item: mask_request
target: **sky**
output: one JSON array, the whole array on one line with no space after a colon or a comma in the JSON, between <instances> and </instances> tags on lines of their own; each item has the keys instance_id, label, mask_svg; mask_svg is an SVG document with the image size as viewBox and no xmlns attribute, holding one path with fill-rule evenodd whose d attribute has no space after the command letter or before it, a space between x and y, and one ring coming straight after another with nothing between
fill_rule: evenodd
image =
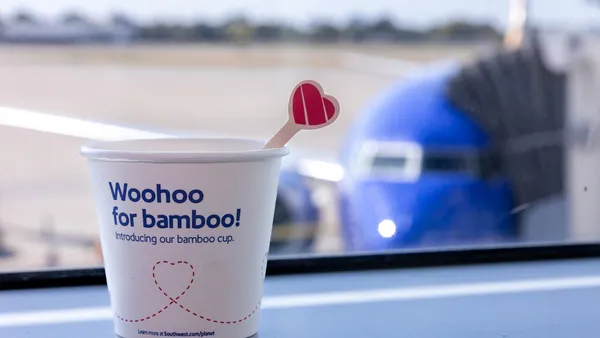
<instances>
[{"instance_id":1,"label":"sky","mask_svg":"<svg viewBox=\"0 0 600 338\"><path fill-rule=\"evenodd\" d=\"M55 16L67 10L75 10L97 18L103 19L115 11L124 12L140 21L213 20L219 20L238 13L242 13L254 20L274 20L292 22L298 25L305 25L317 21L328 20L338 23L344 22L353 16L368 19L385 15L391 16L397 23L420 27L426 27L437 23L454 19L468 19L490 23L498 27L505 27L509 0L244 0L26 0L22 1L8 0L0 0L0 15L6 15L18 9L26 9L43 16ZM575 27L600 26L600 6L596 8L588 4L587 0L531 0L531 22L548 25Z\"/></svg>"}]
</instances>

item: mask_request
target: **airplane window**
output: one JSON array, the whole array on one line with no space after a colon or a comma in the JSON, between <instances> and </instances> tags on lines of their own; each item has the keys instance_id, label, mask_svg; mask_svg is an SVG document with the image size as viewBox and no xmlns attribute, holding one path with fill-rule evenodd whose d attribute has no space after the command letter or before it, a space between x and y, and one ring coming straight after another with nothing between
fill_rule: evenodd
<instances>
[{"instance_id":1,"label":"airplane window","mask_svg":"<svg viewBox=\"0 0 600 338\"><path fill-rule=\"evenodd\" d=\"M423 171L444 172L469 172L473 169L472 162L470 158L458 155L446 154L429 154L425 153L424 155L422 169L423 167Z\"/></svg>"},{"instance_id":2,"label":"airplane window","mask_svg":"<svg viewBox=\"0 0 600 338\"><path fill-rule=\"evenodd\" d=\"M479 170L479 175L483 178L488 178L497 176L501 175L503 170L501 156L497 153L493 151L485 151L477 155L478 160Z\"/></svg>"},{"instance_id":3,"label":"airplane window","mask_svg":"<svg viewBox=\"0 0 600 338\"><path fill-rule=\"evenodd\" d=\"M5 1L0 17L0 271L103 266L104 260L88 162L79 154L80 145L92 141L163 137L238 137L267 141L287 120L291 90L299 81L313 79L341 102L339 120L324 129L299 132L289 144L290 154L282 159L272 218L270 257L323 255L450 246L446 233L462 245L533 243L552 238L562 243L600 241L596 219L600 219L600 184L597 127L600 37L594 33L600 17L598 2L579 0L510 1L438 0L302 1L137 1L133 0L57 1L32 0L25 2ZM205 199L236 200L234 188L225 193L206 193ZM224 215L225 224L239 215L236 210L201 210ZM543 217L561 209L565 217ZM437 151L433 149L470 149L463 152ZM160 183L163 173L152 176Z\"/></svg>"},{"instance_id":4,"label":"airplane window","mask_svg":"<svg viewBox=\"0 0 600 338\"><path fill-rule=\"evenodd\" d=\"M392 170L396 170L402 172L406 165L408 161L408 159L404 157L380 156L375 156L372 162L373 169Z\"/></svg>"},{"instance_id":5,"label":"airplane window","mask_svg":"<svg viewBox=\"0 0 600 338\"><path fill-rule=\"evenodd\" d=\"M473 159L466 154L451 152L445 154L438 152L434 153L424 152L422 156L420 168L422 172L455 172L471 173L474 169ZM401 156L392 156L378 155L373 158L371 168L371 174L376 175L376 173L395 173L399 175L403 174L406 175L407 170L407 166L411 163L411 159ZM419 158L412 161L419 161Z\"/></svg>"}]
</instances>

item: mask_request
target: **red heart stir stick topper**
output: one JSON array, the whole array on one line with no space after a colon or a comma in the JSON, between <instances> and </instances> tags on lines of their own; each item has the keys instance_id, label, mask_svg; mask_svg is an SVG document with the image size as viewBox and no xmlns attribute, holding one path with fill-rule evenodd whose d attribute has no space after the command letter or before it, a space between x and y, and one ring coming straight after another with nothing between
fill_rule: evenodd
<instances>
[{"instance_id":1,"label":"red heart stir stick topper","mask_svg":"<svg viewBox=\"0 0 600 338\"><path fill-rule=\"evenodd\" d=\"M324 127L334 122L337 118L340 110L338 101L332 96L324 94L322 87L315 81L309 80L301 82L295 87L289 100L289 108L288 106L289 120L267 143L263 148L274 148L283 147L300 129L316 129Z\"/></svg>"},{"instance_id":2,"label":"red heart stir stick topper","mask_svg":"<svg viewBox=\"0 0 600 338\"><path fill-rule=\"evenodd\" d=\"M292 117L295 123L305 128L316 127L322 127L334 121L339 110L339 106L337 100L333 97L324 95L322 90L319 84L313 81L302 81L295 89L292 94L290 105L290 109Z\"/></svg>"}]
</instances>

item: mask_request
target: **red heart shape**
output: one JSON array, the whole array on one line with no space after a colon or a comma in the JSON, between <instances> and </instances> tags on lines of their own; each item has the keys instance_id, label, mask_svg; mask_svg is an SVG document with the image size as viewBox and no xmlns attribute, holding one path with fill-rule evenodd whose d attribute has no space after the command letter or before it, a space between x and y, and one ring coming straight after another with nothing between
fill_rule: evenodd
<instances>
[{"instance_id":1,"label":"red heart shape","mask_svg":"<svg viewBox=\"0 0 600 338\"><path fill-rule=\"evenodd\" d=\"M294 91L291 98L290 106L293 119L297 125L315 127L323 126L332 122L337 116L338 107L337 100L333 97L324 95L319 85L313 81L304 81L297 86Z\"/></svg>"},{"instance_id":2,"label":"red heart shape","mask_svg":"<svg viewBox=\"0 0 600 338\"><path fill-rule=\"evenodd\" d=\"M156 262L152 269L152 278L157 288L169 301L166 305L162 306L155 312L141 317L127 318L115 313L116 317L125 322L132 323L144 322L160 315L172 305L174 304L191 315L198 318L209 322L223 324L233 324L242 323L252 316L259 310L261 303L260 298L253 310L244 316L241 316L236 319L220 320L208 317L195 312L180 302L180 298L186 294L187 290L194 284L194 280L196 275L194 266L186 261L169 262L165 260ZM157 267L161 265L178 267L180 265L185 265L191 270L191 279L182 285L185 289L175 298L164 289L157 279L158 270ZM262 263L260 274L260 278L264 281L268 251L264 256Z\"/></svg>"},{"instance_id":3,"label":"red heart shape","mask_svg":"<svg viewBox=\"0 0 600 338\"><path fill-rule=\"evenodd\" d=\"M154 266L152 270L152 277L157 288L162 292L165 297L169 298L172 302L177 302L190 288L194 282L195 276L194 266L185 261L170 262L168 261L158 261ZM175 267L180 265L185 266L190 269L190 279L183 278L184 283L178 287L178 290L173 293L168 293L166 289L165 291L157 278L158 269L162 266L160 265L168 267L171 266L175 266ZM176 298L171 298L176 294L177 294ZM173 272L167 272L170 274ZM181 289L182 291L178 293Z\"/></svg>"}]
</instances>

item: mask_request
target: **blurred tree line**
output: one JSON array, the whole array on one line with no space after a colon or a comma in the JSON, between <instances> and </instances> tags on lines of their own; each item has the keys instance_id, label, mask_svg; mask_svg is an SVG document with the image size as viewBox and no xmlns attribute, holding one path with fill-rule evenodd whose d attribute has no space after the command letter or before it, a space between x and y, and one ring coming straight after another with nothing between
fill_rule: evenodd
<instances>
[{"instance_id":1,"label":"blurred tree line","mask_svg":"<svg viewBox=\"0 0 600 338\"><path fill-rule=\"evenodd\" d=\"M219 23L210 23L206 21L200 21L189 23L140 23L123 13L114 13L109 20L112 25L129 28L135 31L137 40L164 42L236 42L240 43L261 42L299 42L334 43L349 42L353 43L376 42L465 41L501 39L502 34L492 25L457 20L444 23L425 29L417 29L399 25L391 17L384 17L374 20L351 19L345 24L336 25L325 20L317 21L307 28L299 28L283 22L254 22L241 15L232 17ZM41 22L39 18L27 11L19 11L1 21L5 24L12 22L34 24ZM95 24L93 20L80 13L74 12L66 12L58 20L67 24Z\"/></svg>"}]
</instances>

